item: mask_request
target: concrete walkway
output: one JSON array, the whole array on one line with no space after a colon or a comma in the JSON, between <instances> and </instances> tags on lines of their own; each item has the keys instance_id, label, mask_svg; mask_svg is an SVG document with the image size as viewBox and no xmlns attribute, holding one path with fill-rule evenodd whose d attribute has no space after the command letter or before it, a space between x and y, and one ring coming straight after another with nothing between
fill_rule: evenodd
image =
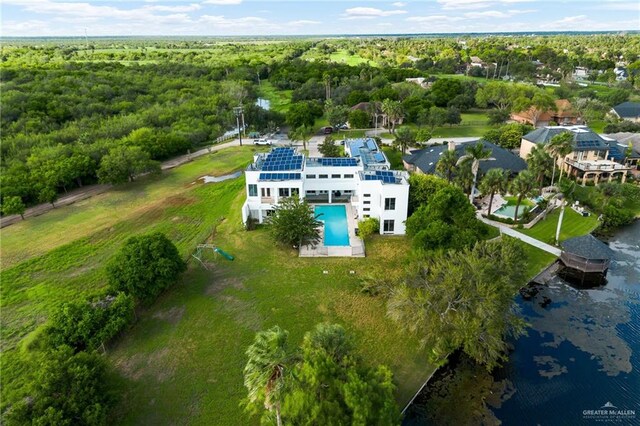
<instances>
[{"instance_id":1,"label":"concrete walkway","mask_svg":"<svg viewBox=\"0 0 640 426\"><path fill-rule=\"evenodd\" d=\"M498 222L492 221L479 215L477 215L479 219L483 222L487 224L495 227L500 230L501 234L505 234L518 239L528 244L547 252L556 256L560 256L561 250L558 248L542 242L519 232L503 224Z\"/></svg>"},{"instance_id":2,"label":"concrete walkway","mask_svg":"<svg viewBox=\"0 0 640 426\"><path fill-rule=\"evenodd\" d=\"M111 189L113 186L109 184L96 184L94 185L89 185L73 190L57 199L54 205L47 203L36 205L27 209L24 214L25 219L29 217L39 216L57 207L69 205L77 202L105 192ZM239 139L234 139L229 141L204 148L187 155L179 156L166 161L161 164L161 170L168 170L188 162L195 158L233 146L239 146ZM20 215L11 215L0 218L0 228L16 223L22 220ZM243 145L249 145L253 146L253 141L250 139L243 140Z\"/></svg>"}]
</instances>

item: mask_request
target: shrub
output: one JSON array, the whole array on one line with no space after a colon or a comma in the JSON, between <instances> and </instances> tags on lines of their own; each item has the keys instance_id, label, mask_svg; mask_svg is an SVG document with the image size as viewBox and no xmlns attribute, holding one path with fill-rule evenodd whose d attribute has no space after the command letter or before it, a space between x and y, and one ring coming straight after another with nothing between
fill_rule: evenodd
<instances>
[{"instance_id":1,"label":"shrub","mask_svg":"<svg viewBox=\"0 0 640 426\"><path fill-rule=\"evenodd\" d=\"M363 240L365 240L372 235L379 232L380 226L379 220L376 218L370 218L365 219L358 222L359 237Z\"/></svg>"},{"instance_id":2,"label":"shrub","mask_svg":"<svg viewBox=\"0 0 640 426\"><path fill-rule=\"evenodd\" d=\"M108 296L93 303L87 301L81 303L73 302L64 304L53 313L45 330L45 336L50 346L55 347L63 345L69 346L77 352L84 350L95 350L121 332L134 319L134 304L133 297L120 292L117 296Z\"/></svg>"},{"instance_id":3,"label":"shrub","mask_svg":"<svg viewBox=\"0 0 640 426\"><path fill-rule=\"evenodd\" d=\"M271 228L272 235L276 242L289 246L298 247L305 245L315 246L320 239L320 233L318 229L322 223L315 217L313 209L307 202L295 196L288 198L284 198L275 210L269 221Z\"/></svg>"}]
</instances>

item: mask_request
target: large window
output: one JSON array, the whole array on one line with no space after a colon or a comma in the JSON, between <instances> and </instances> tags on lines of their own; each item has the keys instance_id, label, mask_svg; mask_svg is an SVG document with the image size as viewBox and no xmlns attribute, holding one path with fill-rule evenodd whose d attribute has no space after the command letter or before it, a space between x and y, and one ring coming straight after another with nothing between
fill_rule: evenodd
<instances>
[{"instance_id":1,"label":"large window","mask_svg":"<svg viewBox=\"0 0 640 426\"><path fill-rule=\"evenodd\" d=\"M279 196L282 197L289 197L289 188L279 188Z\"/></svg>"},{"instance_id":2,"label":"large window","mask_svg":"<svg viewBox=\"0 0 640 426\"><path fill-rule=\"evenodd\" d=\"M261 188L261 196L264 197L270 197L271 195L271 193L270 188Z\"/></svg>"},{"instance_id":3,"label":"large window","mask_svg":"<svg viewBox=\"0 0 640 426\"><path fill-rule=\"evenodd\" d=\"M256 184L249 184L248 187L248 195L251 197L255 197L258 195L257 186Z\"/></svg>"},{"instance_id":4,"label":"large window","mask_svg":"<svg viewBox=\"0 0 640 426\"><path fill-rule=\"evenodd\" d=\"M385 198L385 210L395 210L395 205L396 199L394 198Z\"/></svg>"},{"instance_id":5,"label":"large window","mask_svg":"<svg viewBox=\"0 0 640 426\"><path fill-rule=\"evenodd\" d=\"M393 233L394 231L394 220L384 220L383 225L383 232L388 233Z\"/></svg>"},{"instance_id":6,"label":"large window","mask_svg":"<svg viewBox=\"0 0 640 426\"><path fill-rule=\"evenodd\" d=\"M314 174L307 174L306 177L308 179L315 179L316 177L316 175Z\"/></svg>"}]
</instances>

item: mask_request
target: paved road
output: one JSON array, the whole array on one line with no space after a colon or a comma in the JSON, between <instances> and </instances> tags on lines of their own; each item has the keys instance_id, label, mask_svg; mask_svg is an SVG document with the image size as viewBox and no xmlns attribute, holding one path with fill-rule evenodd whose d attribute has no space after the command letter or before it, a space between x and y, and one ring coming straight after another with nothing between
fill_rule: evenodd
<instances>
[{"instance_id":1,"label":"paved road","mask_svg":"<svg viewBox=\"0 0 640 426\"><path fill-rule=\"evenodd\" d=\"M501 233L511 236L520 240L528 244L538 248L556 256L560 256L561 250L558 248L542 242L519 232L501 223L492 221L479 215L478 214L478 218L485 223L486 223L499 229Z\"/></svg>"},{"instance_id":2,"label":"paved road","mask_svg":"<svg viewBox=\"0 0 640 426\"><path fill-rule=\"evenodd\" d=\"M25 211L24 218L37 216L45 213L56 207L69 205L81 200L103 193L112 188L112 185L106 184L97 184L82 187L69 192L56 200L55 207L49 203L41 204L29 208ZM173 158L162 163L161 170L168 170L190 161L195 158L233 146L239 146L239 140L235 139L226 142L201 149L193 153ZM8 226L21 220L20 215L12 215L0 218L0 228ZM252 145L252 140L243 141L243 145Z\"/></svg>"}]
</instances>

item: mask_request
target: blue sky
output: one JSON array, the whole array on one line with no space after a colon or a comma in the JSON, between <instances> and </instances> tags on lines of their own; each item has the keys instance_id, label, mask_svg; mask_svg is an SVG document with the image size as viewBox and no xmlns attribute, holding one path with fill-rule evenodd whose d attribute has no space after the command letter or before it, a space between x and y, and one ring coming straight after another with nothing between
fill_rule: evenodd
<instances>
[{"instance_id":1,"label":"blue sky","mask_svg":"<svg viewBox=\"0 0 640 426\"><path fill-rule=\"evenodd\" d=\"M0 31L1 36L84 36L85 28L89 36L123 35L279 35L421 33L541 31L640 30L640 1L612 0L559 0L555 1L493 0L365 1L313 1L291 0L271 1L249 0L141 0L137 1L63 0L2 0L2 24Z\"/></svg>"}]
</instances>

